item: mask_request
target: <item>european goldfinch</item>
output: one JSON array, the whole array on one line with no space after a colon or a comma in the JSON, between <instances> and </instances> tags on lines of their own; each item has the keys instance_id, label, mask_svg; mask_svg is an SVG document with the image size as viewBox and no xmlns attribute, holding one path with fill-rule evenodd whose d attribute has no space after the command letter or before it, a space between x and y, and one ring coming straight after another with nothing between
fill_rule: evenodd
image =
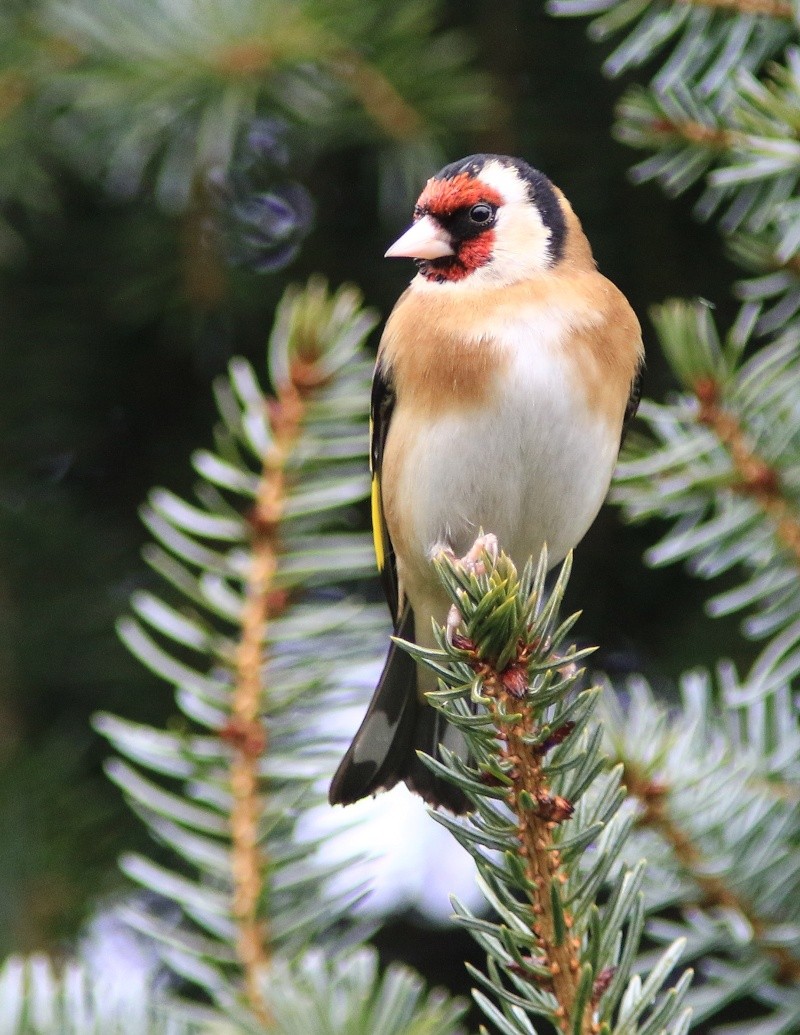
<instances>
[{"instance_id":1,"label":"european goldfinch","mask_svg":"<svg viewBox=\"0 0 800 1035\"><path fill-rule=\"evenodd\" d=\"M519 567L546 544L551 565L558 564L586 533L606 496L626 421L635 414L643 350L639 321L622 293L599 273L579 221L563 194L542 174L519 159L479 153L447 166L428 181L415 207L413 224L388 250L385 256L417 259L418 271L388 319L380 344L373 382L371 448L374 535L378 563L397 636L433 648L432 620L444 625L451 607L430 560L442 549L465 555L481 528L491 533ZM440 744L463 753L463 739L423 697L437 686L435 676L393 643L369 709L332 782L330 803L347 804L403 781L430 804L463 813L469 805L461 791L431 773L418 758L417 750L438 757Z\"/></svg>"}]
</instances>

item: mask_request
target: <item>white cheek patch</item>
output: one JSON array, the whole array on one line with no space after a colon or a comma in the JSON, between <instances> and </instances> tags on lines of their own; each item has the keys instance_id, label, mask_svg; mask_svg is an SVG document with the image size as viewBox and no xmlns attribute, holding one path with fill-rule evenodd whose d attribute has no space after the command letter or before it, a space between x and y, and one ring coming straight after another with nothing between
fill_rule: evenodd
<instances>
[{"instance_id":1,"label":"white cheek patch","mask_svg":"<svg viewBox=\"0 0 800 1035\"><path fill-rule=\"evenodd\" d=\"M495 268L497 280L505 284L526 279L546 271L552 265L549 247L550 231L545 226L537 208L527 200L523 202L513 202L503 205L498 212L495 230L495 242L491 264Z\"/></svg>"},{"instance_id":2,"label":"white cheek patch","mask_svg":"<svg viewBox=\"0 0 800 1035\"><path fill-rule=\"evenodd\" d=\"M480 179L499 193L505 201L498 211L492 262L495 283L509 284L543 272L549 268L552 258L550 250L551 231L544 223L538 208L531 200L528 186L513 166L508 166L494 160L486 163L480 174Z\"/></svg>"}]
</instances>

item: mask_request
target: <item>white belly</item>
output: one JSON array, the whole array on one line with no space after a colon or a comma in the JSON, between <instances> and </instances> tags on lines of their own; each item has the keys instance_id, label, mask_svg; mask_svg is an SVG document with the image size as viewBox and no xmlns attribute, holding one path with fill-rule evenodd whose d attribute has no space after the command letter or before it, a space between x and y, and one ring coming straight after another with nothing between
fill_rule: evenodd
<instances>
[{"instance_id":1,"label":"white belly","mask_svg":"<svg viewBox=\"0 0 800 1035\"><path fill-rule=\"evenodd\" d=\"M505 381L497 403L489 413L446 414L431 421L424 429L410 421L398 404L388 436L387 453L391 451L393 439L404 442L406 455L399 459L398 492L412 503L413 518L405 537L409 555L405 559L408 593L413 597L414 569L421 575L436 544L448 544L460 557L471 546L480 529L497 535L500 546L520 567L546 543L551 565L560 561L583 537L597 513L608 490L619 444L619 429L587 408L586 401L576 395L570 368L555 349L520 350L511 377Z\"/></svg>"}]
</instances>

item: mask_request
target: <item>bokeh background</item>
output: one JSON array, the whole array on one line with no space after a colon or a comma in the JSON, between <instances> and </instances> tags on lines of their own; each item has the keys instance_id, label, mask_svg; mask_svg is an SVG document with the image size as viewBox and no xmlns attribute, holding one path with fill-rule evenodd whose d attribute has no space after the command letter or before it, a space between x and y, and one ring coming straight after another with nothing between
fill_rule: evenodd
<instances>
[{"instance_id":1,"label":"bokeh background","mask_svg":"<svg viewBox=\"0 0 800 1035\"><path fill-rule=\"evenodd\" d=\"M174 706L168 692L129 655L115 636L114 625L132 591L152 581L139 555L146 536L136 510L153 484L189 491L191 450L210 441L213 412L212 383L232 355L244 354L261 370L273 308L286 284L320 271L335 285L349 280L361 286L368 303L386 315L413 272L405 262L384 262L380 256L411 216L380 202L386 186L372 142L330 141L321 155L297 148L292 161L316 208L311 231L289 266L259 272L245 254L209 274L202 261L205 229L164 213L147 195L122 201L53 158L57 204L37 214L10 212L23 245L0 271L0 884L0 952L69 948L99 903L125 886L114 865L119 850L139 845L145 836L100 768L107 749L90 730L89 717L100 707L139 721L170 724ZM704 296L729 317L731 270L723 260L714 230L692 221L691 196L670 202L653 186L634 187L625 176L634 156L612 139L613 105L625 84L602 76L603 48L587 41L581 23L552 20L538 3L521 0L452 0L441 7L441 25L462 29L474 46L473 66L488 75L497 114L484 129L452 132L443 143L448 161L477 150L518 154L544 171L565 191L583 222L602 271L621 287L643 320L648 353L645 393L659 398L672 388L647 321L647 307L671 295ZM568 602L584 610L579 637L600 645L597 666L613 672L642 671L667 695L679 671L744 649L732 623L703 621L702 591L677 568L653 572L641 560L659 529L624 527L608 506L578 551ZM409 959L433 979L460 986L467 937L429 927L411 889L375 938L385 954Z\"/></svg>"}]
</instances>

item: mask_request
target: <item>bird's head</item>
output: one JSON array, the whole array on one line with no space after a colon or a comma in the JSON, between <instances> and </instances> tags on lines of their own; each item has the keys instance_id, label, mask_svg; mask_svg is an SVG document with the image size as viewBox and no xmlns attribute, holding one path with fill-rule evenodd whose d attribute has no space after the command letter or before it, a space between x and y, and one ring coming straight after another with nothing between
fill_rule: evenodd
<instances>
[{"instance_id":1,"label":"bird's head","mask_svg":"<svg viewBox=\"0 0 800 1035\"><path fill-rule=\"evenodd\" d=\"M386 256L416 258L423 283L505 286L546 272L562 260L568 231L567 217L575 218L564 198L544 175L517 158L478 154L448 165L428 181L415 206L413 225L386 251Z\"/></svg>"}]
</instances>

